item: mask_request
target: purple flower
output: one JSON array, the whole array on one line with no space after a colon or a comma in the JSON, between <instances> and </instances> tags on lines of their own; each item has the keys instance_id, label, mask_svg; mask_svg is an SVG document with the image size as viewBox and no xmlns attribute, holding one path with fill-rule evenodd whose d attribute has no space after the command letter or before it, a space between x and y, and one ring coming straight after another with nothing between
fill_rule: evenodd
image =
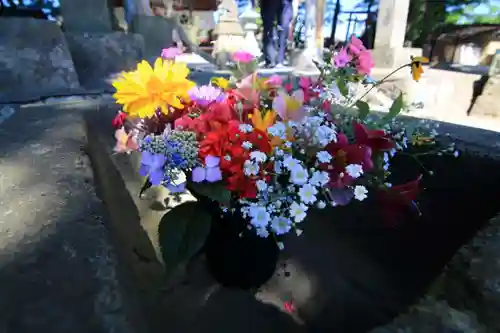
<instances>
[{"instance_id":1,"label":"purple flower","mask_svg":"<svg viewBox=\"0 0 500 333\"><path fill-rule=\"evenodd\" d=\"M175 59L175 57L180 55L183 53L182 50L176 47L169 47L171 48L166 48L162 50L161 57L165 59L171 60Z\"/></svg>"},{"instance_id":2,"label":"purple flower","mask_svg":"<svg viewBox=\"0 0 500 333\"><path fill-rule=\"evenodd\" d=\"M220 158L212 156L207 156L205 159L205 167L197 167L193 169L192 174L192 181L197 183L201 182L205 180L209 182L216 182L222 179L222 175L221 171L219 167Z\"/></svg>"},{"instance_id":3,"label":"purple flower","mask_svg":"<svg viewBox=\"0 0 500 333\"><path fill-rule=\"evenodd\" d=\"M344 188L340 189L332 188L333 189L329 189L329 191L330 199L337 205L343 206L346 205L351 202L354 196L354 193L352 189L348 188Z\"/></svg>"},{"instance_id":4,"label":"purple flower","mask_svg":"<svg viewBox=\"0 0 500 333\"><path fill-rule=\"evenodd\" d=\"M224 98L224 96L219 88L209 85L205 85L193 88L189 91L189 95L192 100L197 104L203 107L205 107L214 102L221 102Z\"/></svg>"},{"instance_id":5,"label":"purple flower","mask_svg":"<svg viewBox=\"0 0 500 333\"><path fill-rule=\"evenodd\" d=\"M160 185L164 178L164 172L163 167L166 162L166 158L164 155L156 154L147 151L143 151L141 155L141 164L139 170L139 174L142 176L149 176L149 179L152 185L156 186Z\"/></svg>"},{"instance_id":6,"label":"purple flower","mask_svg":"<svg viewBox=\"0 0 500 333\"><path fill-rule=\"evenodd\" d=\"M350 62L351 58L349 54L347 52L346 48L341 48L341 49L337 55L335 55L334 60L334 62L337 68L342 68L344 67Z\"/></svg>"}]
</instances>

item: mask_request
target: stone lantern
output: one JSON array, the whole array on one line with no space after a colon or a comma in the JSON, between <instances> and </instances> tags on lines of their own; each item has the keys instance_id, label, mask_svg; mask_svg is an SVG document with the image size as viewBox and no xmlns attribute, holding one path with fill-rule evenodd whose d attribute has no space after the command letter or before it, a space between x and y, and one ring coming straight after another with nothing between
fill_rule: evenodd
<instances>
[{"instance_id":1,"label":"stone lantern","mask_svg":"<svg viewBox=\"0 0 500 333\"><path fill-rule=\"evenodd\" d=\"M258 57L262 54L260 45L256 38L255 34L258 29L257 21L260 16L254 9L253 7L249 7L241 14L239 18L244 30L245 34L245 46L247 51L252 54L256 57Z\"/></svg>"}]
</instances>

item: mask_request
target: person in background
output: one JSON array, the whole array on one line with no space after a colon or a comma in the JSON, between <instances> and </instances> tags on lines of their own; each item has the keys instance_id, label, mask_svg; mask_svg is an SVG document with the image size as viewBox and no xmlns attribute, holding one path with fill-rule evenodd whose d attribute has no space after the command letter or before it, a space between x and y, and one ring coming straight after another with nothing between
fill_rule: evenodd
<instances>
[{"instance_id":1,"label":"person in background","mask_svg":"<svg viewBox=\"0 0 500 333\"><path fill-rule=\"evenodd\" d=\"M263 23L263 48L265 60L265 65L267 68L278 67L282 67L285 59L286 47L290 29L290 24L293 17L293 9L292 0L261 0L260 9L261 7L261 15ZM277 32L278 45L277 56L274 45L273 32L277 20Z\"/></svg>"}]
</instances>

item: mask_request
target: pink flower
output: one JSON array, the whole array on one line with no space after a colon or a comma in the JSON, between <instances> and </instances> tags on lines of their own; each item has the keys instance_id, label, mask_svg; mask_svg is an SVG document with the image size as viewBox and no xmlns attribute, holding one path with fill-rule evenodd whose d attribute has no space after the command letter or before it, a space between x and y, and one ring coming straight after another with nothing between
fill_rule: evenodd
<instances>
[{"instance_id":1,"label":"pink flower","mask_svg":"<svg viewBox=\"0 0 500 333\"><path fill-rule=\"evenodd\" d=\"M306 89L309 89L313 84L313 83L311 79L307 77L301 77L298 84L300 88L308 90Z\"/></svg>"},{"instance_id":2,"label":"pink flower","mask_svg":"<svg viewBox=\"0 0 500 333\"><path fill-rule=\"evenodd\" d=\"M360 74L369 75L370 75L371 71L374 66L374 62L371 53L371 51L365 49L364 51L360 52L357 58L356 68Z\"/></svg>"},{"instance_id":3,"label":"pink flower","mask_svg":"<svg viewBox=\"0 0 500 333\"><path fill-rule=\"evenodd\" d=\"M363 44L362 41L355 36L353 35L348 46L349 50L353 55L358 56L359 56L360 53L366 50L366 48Z\"/></svg>"},{"instance_id":4,"label":"pink flower","mask_svg":"<svg viewBox=\"0 0 500 333\"><path fill-rule=\"evenodd\" d=\"M162 50L161 56L162 58L171 60L175 59L175 57L180 55L183 53L182 50L176 47L169 47L171 48L166 48Z\"/></svg>"},{"instance_id":5,"label":"pink flower","mask_svg":"<svg viewBox=\"0 0 500 333\"><path fill-rule=\"evenodd\" d=\"M275 74L271 76L267 79L266 83L269 85L276 86L281 86L283 82L282 83L282 78L278 75Z\"/></svg>"},{"instance_id":6,"label":"pink flower","mask_svg":"<svg viewBox=\"0 0 500 333\"><path fill-rule=\"evenodd\" d=\"M287 121L299 121L303 119L306 114L306 110L303 105L304 101L304 94L303 90L296 90L291 96L281 91L273 100L272 106L275 112L279 115L282 120Z\"/></svg>"},{"instance_id":7,"label":"pink flower","mask_svg":"<svg viewBox=\"0 0 500 333\"><path fill-rule=\"evenodd\" d=\"M251 53L244 51L237 51L233 53L232 58L235 62L246 63L253 61L254 57Z\"/></svg>"},{"instance_id":8,"label":"pink flower","mask_svg":"<svg viewBox=\"0 0 500 333\"><path fill-rule=\"evenodd\" d=\"M334 58L334 63L337 68L342 68L344 67L350 62L351 58L351 57L347 52L346 48L343 47L339 52Z\"/></svg>"},{"instance_id":9,"label":"pink flower","mask_svg":"<svg viewBox=\"0 0 500 333\"><path fill-rule=\"evenodd\" d=\"M128 153L132 151L138 150L138 148L139 148L137 143L133 137L132 133L127 133L124 128L120 128L115 132L116 144L114 148L114 151L118 153Z\"/></svg>"}]
</instances>

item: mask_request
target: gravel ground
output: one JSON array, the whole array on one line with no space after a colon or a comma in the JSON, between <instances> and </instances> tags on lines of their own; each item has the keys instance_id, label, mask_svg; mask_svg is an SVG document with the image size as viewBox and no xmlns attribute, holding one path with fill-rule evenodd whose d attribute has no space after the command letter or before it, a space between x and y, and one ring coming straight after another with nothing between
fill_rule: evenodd
<instances>
[{"instance_id":1,"label":"gravel ground","mask_svg":"<svg viewBox=\"0 0 500 333\"><path fill-rule=\"evenodd\" d=\"M94 190L93 177L89 161L83 151L85 141L81 113L86 106L68 103L57 105L53 104L20 108L0 124L0 333L65 333L132 332L124 301L124 296L117 279L116 261L103 220L103 207Z\"/></svg>"}]
</instances>

